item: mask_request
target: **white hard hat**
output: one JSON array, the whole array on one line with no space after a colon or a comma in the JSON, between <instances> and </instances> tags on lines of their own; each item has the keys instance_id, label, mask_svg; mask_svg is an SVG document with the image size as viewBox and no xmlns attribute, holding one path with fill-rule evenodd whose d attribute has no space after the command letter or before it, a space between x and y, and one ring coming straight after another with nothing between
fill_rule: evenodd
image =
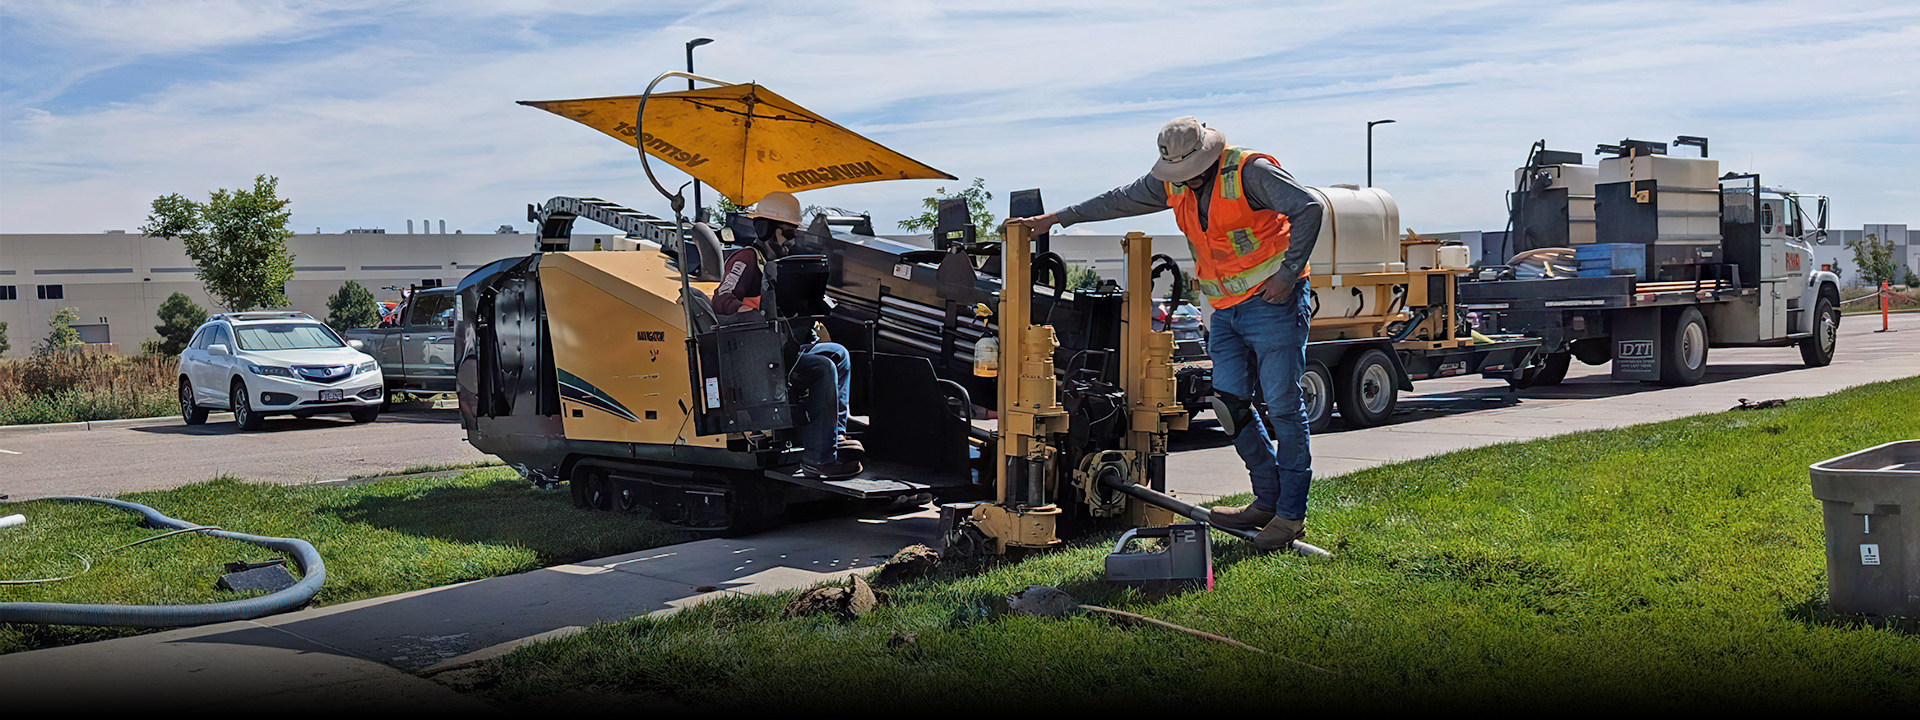
<instances>
[{"instance_id":1,"label":"white hard hat","mask_svg":"<svg viewBox=\"0 0 1920 720\"><path fill-rule=\"evenodd\" d=\"M784 222L796 226L801 225L801 207L797 199L792 194L782 191L776 191L768 194L755 204L748 217L769 219Z\"/></svg>"}]
</instances>

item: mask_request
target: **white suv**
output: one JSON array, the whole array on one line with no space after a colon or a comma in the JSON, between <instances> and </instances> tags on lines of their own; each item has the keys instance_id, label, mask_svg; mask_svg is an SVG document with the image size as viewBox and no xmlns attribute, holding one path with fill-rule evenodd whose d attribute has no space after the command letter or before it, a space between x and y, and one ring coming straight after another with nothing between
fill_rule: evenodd
<instances>
[{"instance_id":1,"label":"white suv","mask_svg":"<svg viewBox=\"0 0 1920 720\"><path fill-rule=\"evenodd\" d=\"M179 399L183 418L189 426L205 423L209 409L230 409L241 430L259 430L265 416L287 414L303 417L324 413L349 413L356 423L375 421L386 393L377 361L341 339L334 331L305 313L288 310L215 314L202 325L179 358Z\"/></svg>"}]
</instances>

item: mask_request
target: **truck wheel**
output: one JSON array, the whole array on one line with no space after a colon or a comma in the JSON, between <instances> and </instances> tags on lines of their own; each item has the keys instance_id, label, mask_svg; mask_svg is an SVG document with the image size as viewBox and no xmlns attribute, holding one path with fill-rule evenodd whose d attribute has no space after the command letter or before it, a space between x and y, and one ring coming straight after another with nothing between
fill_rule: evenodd
<instances>
[{"instance_id":1,"label":"truck wheel","mask_svg":"<svg viewBox=\"0 0 1920 720\"><path fill-rule=\"evenodd\" d=\"M1337 394L1339 410L1349 427L1359 428L1372 427L1385 423L1397 402L1397 389L1391 360L1384 351L1374 348L1361 353L1358 357L1342 365L1339 371Z\"/></svg>"},{"instance_id":2,"label":"truck wheel","mask_svg":"<svg viewBox=\"0 0 1920 720\"><path fill-rule=\"evenodd\" d=\"M1824 295L1818 297L1813 318L1812 335L1801 340L1800 349L1805 364L1810 367L1822 367L1831 363L1837 346L1837 332L1841 316L1828 296Z\"/></svg>"},{"instance_id":3,"label":"truck wheel","mask_svg":"<svg viewBox=\"0 0 1920 720\"><path fill-rule=\"evenodd\" d=\"M1329 425L1333 414L1334 394L1331 374L1323 363L1317 360L1309 360L1300 380L1301 394L1309 431L1316 434L1324 432Z\"/></svg>"},{"instance_id":4,"label":"truck wheel","mask_svg":"<svg viewBox=\"0 0 1920 720\"><path fill-rule=\"evenodd\" d=\"M1587 365L1599 365L1612 361L1612 342L1610 337L1601 337L1597 338L1584 338L1570 342L1570 349L1573 356Z\"/></svg>"},{"instance_id":5,"label":"truck wheel","mask_svg":"<svg viewBox=\"0 0 1920 720\"><path fill-rule=\"evenodd\" d=\"M1689 386L1697 384L1704 378L1709 347L1706 322L1697 307L1682 307L1678 313L1669 314L1671 318L1666 327L1664 352L1662 356L1661 384L1677 386Z\"/></svg>"},{"instance_id":6,"label":"truck wheel","mask_svg":"<svg viewBox=\"0 0 1920 720\"><path fill-rule=\"evenodd\" d=\"M1544 387L1558 385L1563 381L1572 357L1571 353L1551 353L1543 356L1539 365L1526 369L1509 381L1511 386L1516 389L1531 387Z\"/></svg>"}]
</instances>

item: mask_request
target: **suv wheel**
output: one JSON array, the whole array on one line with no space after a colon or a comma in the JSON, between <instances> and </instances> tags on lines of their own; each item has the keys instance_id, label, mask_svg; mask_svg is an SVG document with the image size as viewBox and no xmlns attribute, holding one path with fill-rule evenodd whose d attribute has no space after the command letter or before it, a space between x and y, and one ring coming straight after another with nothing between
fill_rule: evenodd
<instances>
[{"instance_id":1,"label":"suv wheel","mask_svg":"<svg viewBox=\"0 0 1920 720\"><path fill-rule=\"evenodd\" d=\"M235 379L230 389L230 406L234 415L236 424L241 430L253 431L261 429L263 425L263 419L251 408L249 395L243 379Z\"/></svg>"},{"instance_id":2,"label":"suv wheel","mask_svg":"<svg viewBox=\"0 0 1920 720\"><path fill-rule=\"evenodd\" d=\"M208 409L199 407L195 401L194 391L188 378L182 377L179 384L179 399L181 414L186 425L200 425L206 422L208 415Z\"/></svg>"}]
</instances>

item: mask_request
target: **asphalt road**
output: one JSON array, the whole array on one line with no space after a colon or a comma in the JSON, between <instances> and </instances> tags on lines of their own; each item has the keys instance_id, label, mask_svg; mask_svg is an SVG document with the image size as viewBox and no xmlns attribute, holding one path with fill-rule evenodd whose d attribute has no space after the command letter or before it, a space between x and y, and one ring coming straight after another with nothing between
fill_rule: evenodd
<instances>
[{"instance_id":1,"label":"asphalt road","mask_svg":"<svg viewBox=\"0 0 1920 720\"><path fill-rule=\"evenodd\" d=\"M214 413L206 424L190 428L177 418L155 425L58 432L0 432L0 494L13 501L53 495L102 495L175 487L225 475L256 481L293 484L404 471L412 467L493 461L497 460L468 446L455 409L430 409L425 403L381 415L375 423L356 424L344 416L322 416L306 419L279 417L267 419L261 432L241 432L226 413Z\"/></svg>"},{"instance_id":2,"label":"asphalt road","mask_svg":"<svg viewBox=\"0 0 1920 720\"><path fill-rule=\"evenodd\" d=\"M0 494L16 500L60 494L100 495L180 486L225 474L253 481L295 484L402 471L411 467L493 461L467 444L455 410L418 407L384 414L374 424L356 425L343 417L271 418L261 433L239 432L227 414L215 414L205 426L188 427L176 420L152 426L37 433L0 430ZM1390 426L1417 423L1428 428L1449 424L1420 422L1451 416L1495 415L1485 412L1562 405L1566 415L1577 415L1579 403L1658 393L1680 398L1731 381L1757 390L1752 399L1766 399L1765 383L1743 382L1806 369L1795 348L1711 350L1706 382L1690 390L1611 380L1608 365L1588 366L1575 362L1561 386L1510 391L1504 383L1469 376L1418 382L1414 393L1403 395ZM1908 358L1920 375L1920 312L1893 315L1891 333L1878 333L1879 317L1849 316L1843 321L1834 367ZM1176 438L1173 450L1206 467L1244 482L1244 472L1222 434L1206 431L1209 416L1202 414L1195 431ZM1328 433L1315 436L1316 475L1338 474L1379 460L1371 456L1346 458L1333 453L1343 435L1353 433L1337 417Z\"/></svg>"}]
</instances>

